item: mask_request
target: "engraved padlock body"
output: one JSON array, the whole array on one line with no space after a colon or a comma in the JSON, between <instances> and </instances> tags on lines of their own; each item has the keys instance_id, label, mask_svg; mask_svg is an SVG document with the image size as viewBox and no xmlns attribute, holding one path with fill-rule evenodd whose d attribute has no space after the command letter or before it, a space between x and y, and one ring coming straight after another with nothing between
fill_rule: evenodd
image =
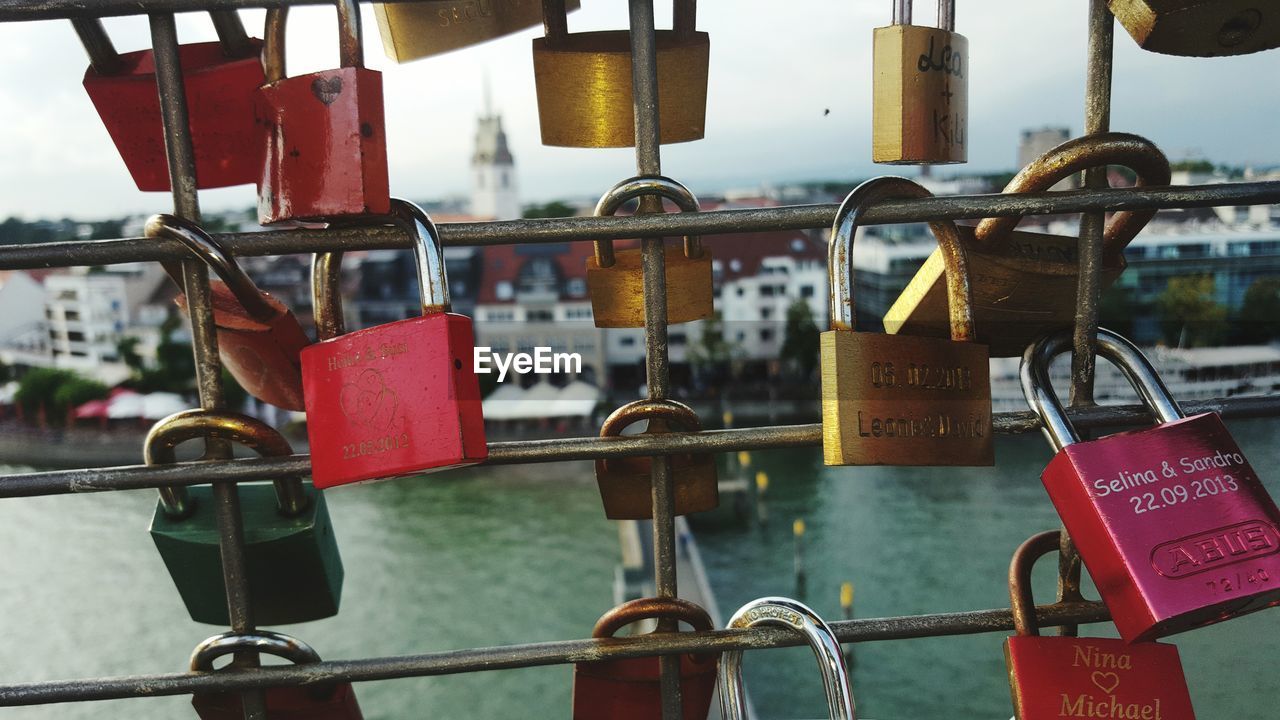
<instances>
[{"instance_id":1,"label":"engraved padlock body","mask_svg":"<svg viewBox=\"0 0 1280 720\"><path fill-rule=\"evenodd\" d=\"M373 9L386 55L399 64L479 44L542 24L542 7L539 0L427 0L411 3L373 3ZM580 8L579 0L565 0L566 10L570 12Z\"/></svg>"},{"instance_id":2,"label":"engraved padlock body","mask_svg":"<svg viewBox=\"0 0 1280 720\"><path fill-rule=\"evenodd\" d=\"M325 488L359 481L418 474L429 470L473 464L488 457L479 386L474 370L474 333L471 318L448 311L447 281L436 228L424 211L403 200L392 201L393 220L415 235L415 256L423 297L423 315L321 340L302 351L301 358L313 477L316 487ZM340 296L335 292L315 294L332 300L316 302L317 328L340 327L341 309L331 306Z\"/></svg>"},{"instance_id":3,"label":"engraved padlock body","mask_svg":"<svg viewBox=\"0 0 1280 720\"><path fill-rule=\"evenodd\" d=\"M912 26L910 16L896 16L892 25L875 29L873 35L873 162L888 164L950 164L967 162L968 76L968 56L967 39L954 31L954 4L950 3L951 12L940 18L939 27ZM944 0L939 8L949 7Z\"/></svg>"},{"instance_id":4,"label":"engraved padlock body","mask_svg":"<svg viewBox=\"0 0 1280 720\"><path fill-rule=\"evenodd\" d=\"M1120 639L1088 637L1040 636L1035 624L1034 605L1030 593L1030 569L1037 557L1058 550L1059 532L1051 531L1035 536L1021 546L1012 563L1010 575L1018 634L1005 639L1004 650L1016 720L1058 720L1063 717L1161 718L1165 720L1194 720L1194 714L1177 647L1173 645L1153 642L1128 643ZM1026 588L1021 602L1015 598Z\"/></svg>"},{"instance_id":5,"label":"engraved padlock body","mask_svg":"<svg viewBox=\"0 0 1280 720\"><path fill-rule=\"evenodd\" d=\"M646 457L601 458L595 461L595 473L606 517L613 520L652 518L652 458ZM712 455L682 453L671 457L675 514L682 515L713 510L718 506L718 471ZM661 434L675 429L692 432L702 430L695 412L685 404L670 400L639 400L617 408L602 424L600 437L616 437L628 426L643 419L650 421L643 434Z\"/></svg>"},{"instance_id":6,"label":"engraved padlock body","mask_svg":"<svg viewBox=\"0 0 1280 720\"><path fill-rule=\"evenodd\" d=\"M1098 353L1113 362L1157 412L1162 424L1084 442L1077 441L1048 382L1048 363L1071 346L1070 332L1055 334L1028 349L1022 364L1024 394L1051 429L1054 444L1060 448L1041 478L1122 636L1128 642L1152 639L1225 620L1280 603L1280 512L1216 412L1184 417L1146 358L1127 339L1099 328Z\"/></svg>"},{"instance_id":7,"label":"engraved padlock body","mask_svg":"<svg viewBox=\"0 0 1280 720\"><path fill-rule=\"evenodd\" d=\"M647 720L662 715L661 674L657 656L577 663L574 667L572 698L572 720ZM676 598L640 598L616 607L600 618L592 634L593 639L613 637L617 630L639 620L669 618L686 622L697 631L713 630L711 619L704 609L691 602ZM680 684L683 718L707 718L716 683L718 652L700 653L680 656Z\"/></svg>"},{"instance_id":8,"label":"engraved padlock body","mask_svg":"<svg viewBox=\"0 0 1280 720\"><path fill-rule=\"evenodd\" d=\"M854 331L851 259L852 243L863 207L883 199L929 196L928 190L904 178L881 177L862 184L846 198L833 225L830 257L832 329L820 334L824 462L828 465L994 465L989 364L986 346L966 340L972 329L968 277L954 224L944 221L930 224L953 264L951 295L952 340Z\"/></svg>"},{"instance_id":9,"label":"engraved padlock body","mask_svg":"<svg viewBox=\"0 0 1280 720\"><path fill-rule=\"evenodd\" d=\"M985 219L976 227L958 225L969 263L977 339L987 344L993 357L1017 357L1040 336L1074 322L1079 267L1078 238L1015 230L1019 217ZM1044 154L1018 173L1003 192L1030 192L1046 190L1064 178L1089 167L1114 164L1132 168L1138 176L1138 186L1166 185L1170 178L1169 163L1161 151L1147 139L1127 133L1106 133L1069 140ZM947 337L948 323L942 254L933 252L883 317L886 333ZM1105 229L1100 274L1103 289L1112 285L1126 267L1123 250L1154 215L1154 211L1123 211L1114 215Z\"/></svg>"},{"instance_id":10,"label":"engraved padlock body","mask_svg":"<svg viewBox=\"0 0 1280 720\"><path fill-rule=\"evenodd\" d=\"M390 203L382 73L364 68L360 42L359 11L354 0L338 0L343 67L285 78L284 43L286 7L269 10L265 51L266 81L258 91L254 108L264 149L258 179L258 221L264 225L291 220L317 220L354 215L387 214Z\"/></svg>"},{"instance_id":11,"label":"engraved padlock body","mask_svg":"<svg viewBox=\"0 0 1280 720\"><path fill-rule=\"evenodd\" d=\"M1108 4L1115 17L1140 47L1149 51L1172 55L1205 57L1242 55L1280 47L1280 8L1276 4L1254 0L1109 0Z\"/></svg>"}]
</instances>

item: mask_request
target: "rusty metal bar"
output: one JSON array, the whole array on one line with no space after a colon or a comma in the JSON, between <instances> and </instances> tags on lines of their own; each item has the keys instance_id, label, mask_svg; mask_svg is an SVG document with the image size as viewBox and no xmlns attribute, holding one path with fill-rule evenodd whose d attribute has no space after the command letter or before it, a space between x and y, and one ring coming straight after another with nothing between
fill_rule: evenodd
<instances>
[{"instance_id":1,"label":"rusty metal bar","mask_svg":"<svg viewBox=\"0 0 1280 720\"><path fill-rule=\"evenodd\" d=\"M869 206L862 222L868 225L922 222L932 219L960 219L1125 210L1280 204L1280 180L1161 188L1127 188L1097 191L1083 190L1036 193L952 196L886 201ZM484 246L695 234L700 235L830 228L838 207L835 203L768 208L643 215L531 219L491 222L445 223L438 225L444 246ZM179 241L124 238L85 242L63 242L0 246L0 270L103 265L133 262L180 260L190 255ZM233 255L246 257L301 253L411 248L410 238L402 231L389 225L368 228L304 229L214 234L214 238Z\"/></svg>"},{"instance_id":2,"label":"rusty metal bar","mask_svg":"<svg viewBox=\"0 0 1280 720\"><path fill-rule=\"evenodd\" d=\"M313 664L276 666L236 672L176 673L0 685L0 707L141 697L163 696L281 686L315 685L338 681L361 682L402 678L433 676L647 656L673 656L698 652L765 649L806 644L803 637L786 629L761 627L752 629L652 634L619 638L557 641L355 660L325 661ZM842 643L863 642L1012 631L1012 612L1007 608L950 613L834 621L829 623ZM1036 608L1040 626L1066 622L1091 623L1105 622L1111 617L1101 602L1044 605Z\"/></svg>"}]
</instances>

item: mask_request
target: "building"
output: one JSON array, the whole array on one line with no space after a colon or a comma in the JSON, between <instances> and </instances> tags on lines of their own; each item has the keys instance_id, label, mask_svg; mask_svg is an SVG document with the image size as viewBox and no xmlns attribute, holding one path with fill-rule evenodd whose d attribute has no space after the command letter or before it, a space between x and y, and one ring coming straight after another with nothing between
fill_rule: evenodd
<instances>
[{"instance_id":1,"label":"building","mask_svg":"<svg viewBox=\"0 0 1280 720\"><path fill-rule=\"evenodd\" d=\"M0 275L0 307L6 309L0 315L0 354L7 365L48 365L51 361L51 348L47 322L45 318L45 289L39 279L24 271L2 271Z\"/></svg>"},{"instance_id":2,"label":"building","mask_svg":"<svg viewBox=\"0 0 1280 720\"><path fill-rule=\"evenodd\" d=\"M1017 168L1024 168L1036 159L1053 148L1071 139L1070 129L1065 127L1044 127L1036 129L1027 129L1022 131L1017 152ZM1067 190L1079 187L1080 175L1074 175L1054 185L1050 190Z\"/></svg>"},{"instance_id":3,"label":"building","mask_svg":"<svg viewBox=\"0 0 1280 720\"><path fill-rule=\"evenodd\" d=\"M485 112L478 120L474 153L472 157L472 191L471 214L480 218L494 220L518 219L522 216L514 167L514 160L507 143L507 137L502 128L501 115L490 111L487 99Z\"/></svg>"},{"instance_id":4,"label":"building","mask_svg":"<svg viewBox=\"0 0 1280 720\"><path fill-rule=\"evenodd\" d=\"M45 279L45 310L51 353L56 366L89 371L104 365L119 363L118 344L130 322L124 276L113 273L51 275Z\"/></svg>"}]
</instances>

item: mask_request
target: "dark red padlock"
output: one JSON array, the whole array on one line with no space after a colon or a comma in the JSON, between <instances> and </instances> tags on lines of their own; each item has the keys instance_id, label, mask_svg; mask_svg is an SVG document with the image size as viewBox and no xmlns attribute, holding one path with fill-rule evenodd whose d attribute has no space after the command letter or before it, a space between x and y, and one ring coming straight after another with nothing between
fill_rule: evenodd
<instances>
[{"instance_id":1,"label":"dark red padlock","mask_svg":"<svg viewBox=\"0 0 1280 720\"><path fill-rule=\"evenodd\" d=\"M1049 366L1053 358L1072 347L1070 330L1043 338L1024 353L1021 371L1024 394L1045 425L1045 434L1058 452L1041 476L1045 486L1125 641L1152 639L1231 618L1280 603L1280 513L1216 412L1185 417L1150 363L1132 343L1111 331L1098 329L1098 352L1119 368L1162 424L1151 428L1122 433L1081 443L1050 385Z\"/></svg>"},{"instance_id":2,"label":"dark red padlock","mask_svg":"<svg viewBox=\"0 0 1280 720\"><path fill-rule=\"evenodd\" d=\"M259 289L223 248L197 225L171 215L162 215L150 217L145 226L146 237L163 237L180 241L214 269L223 282L211 282L212 302L220 355L225 366L247 392L265 402L290 410L304 410L300 353L310 342L296 317L282 302ZM183 312L187 312L185 295L180 294L176 300Z\"/></svg>"},{"instance_id":3,"label":"dark red padlock","mask_svg":"<svg viewBox=\"0 0 1280 720\"><path fill-rule=\"evenodd\" d=\"M572 714L573 720L649 720L662 717L659 657L642 657L578 663L574 667ZM692 602L676 598L641 598L615 607L600 618L593 631L593 638L610 638L624 626L646 619L670 619L685 622L698 631L712 630L712 621L705 610ZM683 717L687 720L706 720L715 687L719 652L680 656L680 677Z\"/></svg>"},{"instance_id":4,"label":"dark red padlock","mask_svg":"<svg viewBox=\"0 0 1280 720\"><path fill-rule=\"evenodd\" d=\"M185 89L198 189L256 183L261 165L259 135L255 127L253 102L256 90L265 82L261 56L263 41L247 37L235 11L212 12L221 41L182 45L178 48ZM163 128L160 112L153 51L149 49L117 55L99 19L77 19L72 21L92 61L84 76L84 87L140 191L169 191L170 184Z\"/></svg>"},{"instance_id":5,"label":"dark red padlock","mask_svg":"<svg viewBox=\"0 0 1280 720\"><path fill-rule=\"evenodd\" d=\"M302 371L314 485L319 489L365 480L417 474L430 470L472 464L488 457L479 387L475 373L472 319L450 312L448 289L438 232L426 212L408 201L392 200L392 220L413 235L417 271L422 293L422 316L341 335L340 294L334 284L338 259L318 254L313 272L313 297L319 341L301 351Z\"/></svg>"},{"instance_id":6,"label":"dark red padlock","mask_svg":"<svg viewBox=\"0 0 1280 720\"><path fill-rule=\"evenodd\" d=\"M1126 718L1153 720L1194 720L1194 712L1176 646L1148 641L1130 644L1120 639L1064 636L1040 637L1031 590L1031 570L1037 558L1059 549L1060 531L1052 531L1033 536L1016 550L1009 571L1011 605L1017 635L1006 639L1004 647L1016 720L1058 720L1062 718Z\"/></svg>"},{"instance_id":7,"label":"dark red padlock","mask_svg":"<svg viewBox=\"0 0 1280 720\"><path fill-rule=\"evenodd\" d=\"M352 687L348 681L316 686L268 688L265 692L266 720L362 720L363 716ZM190 668L192 672L212 673L214 660L225 655L242 651L254 651L282 657L296 664L316 663L321 660L315 650L301 640L279 633L259 630L252 633L240 634L229 632L208 638L196 647L191 657ZM192 697L192 704L201 720L241 720L245 717L240 692L197 694Z\"/></svg>"},{"instance_id":8,"label":"dark red padlock","mask_svg":"<svg viewBox=\"0 0 1280 720\"><path fill-rule=\"evenodd\" d=\"M364 68L359 11L355 0L338 0L341 68L286 78L284 46L287 7L268 10L264 59L266 82L258 91L255 109L264 148L258 184L258 213L261 224L389 212L389 187L382 82L382 73Z\"/></svg>"}]
</instances>

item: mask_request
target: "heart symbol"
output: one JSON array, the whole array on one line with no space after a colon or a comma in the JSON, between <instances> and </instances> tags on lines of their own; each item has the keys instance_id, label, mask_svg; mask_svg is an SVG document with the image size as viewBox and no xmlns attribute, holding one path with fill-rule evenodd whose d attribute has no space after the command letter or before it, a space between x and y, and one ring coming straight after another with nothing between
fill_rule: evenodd
<instances>
[{"instance_id":1,"label":"heart symbol","mask_svg":"<svg viewBox=\"0 0 1280 720\"><path fill-rule=\"evenodd\" d=\"M1120 679L1117 673L1111 672L1094 671L1091 678L1094 684L1105 693L1110 694L1119 686Z\"/></svg>"},{"instance_id":2,"label":"heart symbol","mask_svg":"<svg viewBox=\"0 0 1280 720\"><path fill-rule=\"evenodd\" d=\"M311 84L311 90L313 95L320 101L327 106L336 101L343 89L343 82L341 76L332 76L328 77L316 77Z\"/></svg>"},{"instance_id":3,"label":"heart symbol","mask_svg":"<svg viewBox=\"0 0 1280 720\"><path fill-rule=\"evenodd\" d=\"M381 373L372 369L364 369L354 380L342 386L339 397L339 404L344 415L353 422L377 430L390 429L394 423L398 400L396 393L386 386Z\"/></svg>"}]
</instances>

